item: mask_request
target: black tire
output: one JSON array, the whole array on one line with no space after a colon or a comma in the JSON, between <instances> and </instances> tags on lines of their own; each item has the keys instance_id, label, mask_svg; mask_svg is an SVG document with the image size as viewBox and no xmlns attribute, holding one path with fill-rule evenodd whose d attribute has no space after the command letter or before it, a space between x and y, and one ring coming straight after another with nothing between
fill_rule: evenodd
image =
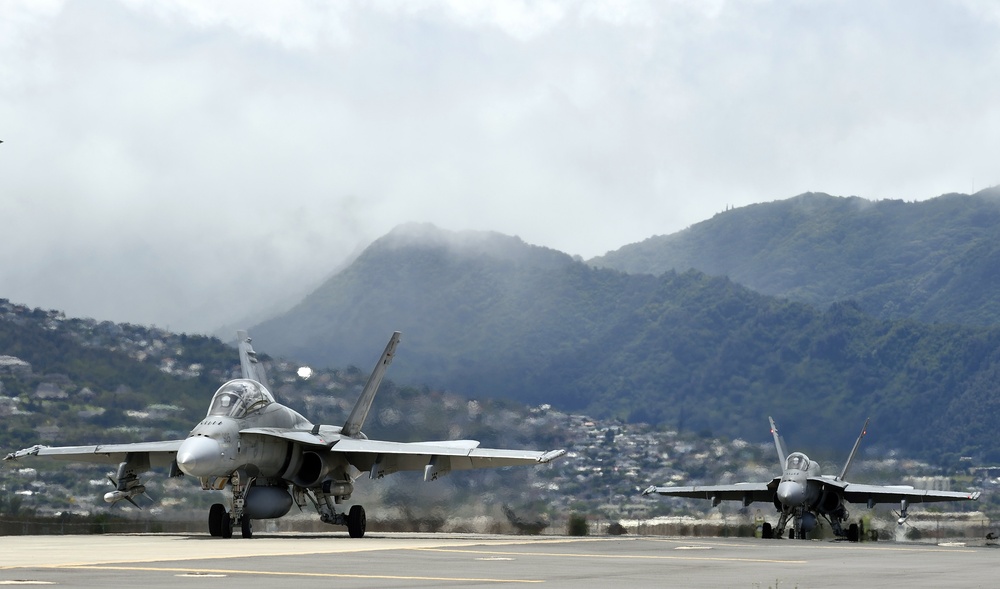
<instances>
[{"instance_id":1,"label":"black tire","mask_svg":"<svg viewBox=\"0 0 1000 589\"><path fill-rule=\"evenodd\" d=\"M232 520L229 514L227 512L222 519L221 537L228 539L228 538L232 538L233 532Z\"/></svg>"},{"instance_id":2,"label":"black tire","mask_svg":"<svg viewBox=\"0 0 1000 589\"><path fill-rule=\"evenodd\" d=\"M859 527L857 524L850 524L847 533L847 538L849 542L859 542L860 538Z\"/></svg>"},{"instance_id":3,"label":"black tire","mask_svg":"<svg viewBox=\"0 0 1000 589\"><path fill-rule=\"evenodd\" d=\"M793 529L789 529L788 534L788 538L790 539L794 539L795 537L795 530Z\"/></svg>"},{"instance_id":4,"label":"black tire","mask_svg":"<svg viewBox=\"0 0 1000 589\"><path fill-rule=\"evenodd\" d=\"M761 535L762 539L773 539L773 529L771 524L767 522L762 524Z\"/></svg>"},{"instance_id":5,"label":"black tire","mask_svg":"<svg viewBox=\"0 0 1000 589\"><path fill-rule=\"evenodd\" d=\"M252 529L252 524L251 520L248 516L244 515L241 520L241 527L242 537L247 539L252 538L253 534Z\"/></svg>"},{"instance_id":6,"label":"black tire","mask_svg":"<svg viewBox=\"0 0 1000 589\"><path fill-rule=\"evenodd\" d=\"M347 516L347 525L350 537L355 538L360 538L364 536L366 529L366 516L365 511L361 505L354 505L351 508Z\"/></svg>"},{"instance_id":7,"label":"black tire","mask_svg":"<svg viewBox=\"0 0 1000 589\"><path fill-rule=\"evenodd\" d=\"M210 507L208 522L210 535L213 537L218 537L222 536L222 521L226 516L225 506L221 504L214 504Z\"/></svg>"}]
</instances>

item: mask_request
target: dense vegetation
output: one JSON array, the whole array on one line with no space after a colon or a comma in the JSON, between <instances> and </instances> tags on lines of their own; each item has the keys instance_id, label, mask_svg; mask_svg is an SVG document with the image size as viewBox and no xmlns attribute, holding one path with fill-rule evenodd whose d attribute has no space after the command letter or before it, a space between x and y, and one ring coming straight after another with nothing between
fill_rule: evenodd
<instances>
[{"instance_id":1,"label":"dense vegetation","mask_svg":"<svg viewBox=\"0 0 1000 589\"><path fill-rule=\"evenodd\" d=\"M837 301L852 299L865 311L880 318L987 325L1000 325L1000 213L1000 189L992 188L973 195L946 195L922 202L876 201L808 193L791 199L732 209L675 234L653 237L591 260L592 264L633 273L660 274L669 270L683 271L693 268L711 275L726 276L761 293L785 297L823 307Z\"/></svg>"},{"instance_id":2,"label":"dense vegetation","mask_svg":"<svg viewBox=\"0 0 1000 589\"><path fill-rule=\"evenodd\" d=\"M166 332L155 328L82 319L67 319L60 312L18 307L0 298L0 357L12 356L30 363L30 374L14 372L0 364L0 448L5 452L42 442L67 445L140 441L183 437L202 418L213 392L224 382L241 374L236 348L215 338ZM389 377L383 382L370 419L364 424L367 435L401 441L442 439L460 422L462 435L495 445L532 446L540 444L554 447L562 442L558 432L538 428L516 432L514 427L497 427L497 419L482 416L503 412L514 423L528 415L529 408L505 399L482 399L474 402L474 410L467 405L468 399L423 386L400 386ZM280 401L300 411L317 423L342 424L371 371L354 367L315 371L309 380L295 375L300 363L273 359L262 351L272 390ZM56 395L41 394L43 387L59 389Z\"/></svg>"},{"instance_id":3,"label":"dense vegetation","mask_svg":"<svg viewBox=\"0 0 1000 589\"><path fill-rule=\"evenodd\" d=\"M173 410L169 418L159 421L157 434L183 437L204 411L206 392L215 389L224 371L233 362L219 363L219 352L227 348L220 341L200 336L172 336L194 361L215 365L215 373L207 371L193 378L179 378L162 371L155 356L141 361L119 349L108 349L101 342L126 338L122 327L109 323L101 324L88 333L89 341L84 342L71 331L44 327L42 322L48 319L48 312L35 309L33 319L19 322L0 320L0 354L14 356L31 364L34 372L30 377L13 378L6 374L0 381L0 390L5 397L18 399L18 413L4 419L5 428L0 436L5 448L16 448L39 442L36 427L47 425L59 427L60 439L80 443L130 441L136 438L136 432L129 428L136 422L125 415L129 411L140 411L152 405L169 405ZM42 382L57 387L61 392L52 399L44 399L35 394ZM145 328L126 326L145 333Z\"/></svg>"},{"instance_id":4,"label":"dense vegetation","mask_svg":"<svg viewBox=\"0 0 1000 589\"><path fill-rule=\"evenodd\" d=\"M609 269L596 269L560 253L496 234L452 234L424 226L400 228L372 245L356 261L287 314L252 330L267 349L322 366L373 363L392 330L405 333L392 370L396 377L475 395L499 395L534 404L548 402L561 409L675 426L685 430L754 439L770 413L790 437L813 440L817 431L836 449L850 444L867 415L882 438L913 454L942 460L968 455L996 460L1000 455L990 436L1000 411L997 372L1000 355L1000 329L883 320L871 317L855 302L836 303L825 310L758 294L725 278L714 278L695 271L631 275Z\"/></svg>"}]
</instances>

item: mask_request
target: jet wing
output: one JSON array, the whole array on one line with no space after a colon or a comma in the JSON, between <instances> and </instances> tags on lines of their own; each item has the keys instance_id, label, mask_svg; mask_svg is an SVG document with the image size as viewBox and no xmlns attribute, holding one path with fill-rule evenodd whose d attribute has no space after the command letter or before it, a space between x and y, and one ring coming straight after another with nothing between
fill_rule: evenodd
<instances>
[{"instance_id":1,"label":"jet wing","mask_svg":"<svg viewBox=\"0 0 1000 589\"><path fill-rule=\"evenodd\" d=\"M565 450L545 452L525 450L479 448L479 442L474 440L433 441L410 443L348 438L340 436L341 428L332 426L319 426L309 430L293 430L278 428L250 428L239 431L241 435L253 434L275 437L317 448L325 448L330 452L343 454L348 462L360 470L371 472L371 478L377 478L402 470L425 470L425 478L430 480L453 470L461 470L547 463L565 454Z\"/></svg>"},{"instance_id":2,"label":"jet wing","mask_svg":"<svg viewBox=\"0 0 1000 589\"><path fill-rule=\"evenodd\" d=\"M780 479L776 478L768 483L740 483L724 485L690 486L685 487L663 486L651 486L644 491L643 496L655 493L666 496L706 499L712 500L715 505L722 501L730 500L741 501L746 505L755 502L769 502L773 500L774 494Z\"/></svg>"},{"instance_id":3,"label":"jet wing","mask_svg":"<svg viewBox=\"0 0 1000 589\"><path fill-rule=\"evenodd\" d=\"M843 498L849 502L856 504L898 503L905 500L911 503L934 502L968 500L978 500L981 492L955 492L917 489L907 486L889 486L854 484L848 483L843 490Z\"/></svg>"},{"instance_id":4,"label":"jet wing","mask_svg":"<svg viewBox=\"0 0 1000 589\"><path fill-rule=\"evenodd\" d=\"M346 438L335 443L328 451L344 454L347 461L360 470L369 470L372 478L379 478L393 472L404 470L424 470L426 480L433 480L453 470L461 470L547 463L565 454L565 449L546 452L522 450L479 448L479 442L472 440L439 441L408 443Z\"/></svg>"},{"instance_id":5,"label":"jet wing","mask_svg":"<svg viewBox=\"0 0 1000 589\"><path fill-rule=\"evenodd\" d=\"M39 445L9 453L3 460L17 460L24 457L35 456L47 457L55 460L109 464L118 464L124 461L126 454L148 453L151 466L167 466L172 463L183 440L170 440L167 441L79 446L52 447Z\"/></svg>"}]
</instances>

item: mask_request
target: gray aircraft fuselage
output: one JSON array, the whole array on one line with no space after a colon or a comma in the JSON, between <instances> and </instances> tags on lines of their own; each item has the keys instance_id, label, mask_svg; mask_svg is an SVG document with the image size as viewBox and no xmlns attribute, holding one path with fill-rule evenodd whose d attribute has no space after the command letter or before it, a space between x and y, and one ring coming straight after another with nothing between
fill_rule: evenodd
<instances>
[{"instance_id":1,"label":"gray aircraft fuselage","mask_svg":"<svg viewBox=\"0 0 1000 589\"><path fill-rule=\"evenodd\" d=\"M763 538L780 537L791 521L790 537L803 537L817 526L819 517L827 519L835 535L857 542L860 538L861 525L849 521L848 503L864 503L870 509L879 503L896 503L900 504L899 523L906 522L908 505L913 502L931 502L977 500L981 492L959 492L916 489L903 485L875 485L850 483L846 479L848 469L867 431L867 419L839 475L822 475L820 465L801 452L786 453L773 419L768 418L782 473L769 482L692 486L686 487L652 486L643 491L646 495L654 493L666 496L710 499L715 507L725 500L739 500L746 506L759 501L773 502L779 516L776 525L764 523L761 530Z\"/></svg>"},{"instance_id":2,"label":"gray aircraft fuselage","mask_svg":"<svg viewBox=\"0 0 1000 589\"><path fill-rule=\"evenodd\" d=\"M258 480L288 480L301 487L310 488L330 477L335 497L349 498L353 490L352 482L360 472L339 455L323 454L303 448L291 440L259 434L241 435L241 431L256 428L270 428L286 430L309 430L322 435L328 442L340 438L340 428L333 426L316 427L299 413L274 401L269 391L260 383L247 379L236 379L226 383L215 393L207 416L194 428L178 450L176 460L178 468L184 473L199 478L204 489L223 488L234 472L243 471ZM271 494L266 501L254 498L261 487L255 487L248 492L247 507L253 518L280 517L282 507L292 505L283 495ZM274 504L275 497L281 497L279 504Z\"/></svg>"}]
</instances>

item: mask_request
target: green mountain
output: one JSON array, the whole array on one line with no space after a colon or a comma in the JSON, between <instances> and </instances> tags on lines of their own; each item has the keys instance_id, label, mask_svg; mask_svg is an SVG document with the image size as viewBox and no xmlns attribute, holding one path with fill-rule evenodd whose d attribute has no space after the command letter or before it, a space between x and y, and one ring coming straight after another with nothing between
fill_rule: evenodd
<instances>
[{"instance_id":1,"label":"green mountain","mask_svg":"<svg viewBox=\"0 0 1000 589\"><path fill-rule=\"evenodd\" d=\"M32 309L0 298L0 421L0 450L7 452L39 443L66 445L125 442L181 438L203 417L214 392L227 380L241 376L237 349L213 337L171 333L158 328L66 317L60 311ZM255 343L266 366L272 390L280 401L306 414L317 423L343 424L372 367L317 370L307 379L296 374L301 364L287 359L272 360L255 337ZM374 408L387 414L372 417L364 428L369 435L404 441L439 438L448 432L452 419L469 400L426 388L400 386L388 378L383 382ZM551 441L551 436L533 431L515 433L513 426L497 429L477 423L465 426L466 435L475 435L485 443L514 445L520 447ZM522 421L530 409L502 400L485 399L477 405L482 412L511 412L513 422ZM397 412L415 419L391 418Z\"/></svg>"},{"instance_id":2,"label":"green mountain","mask_svg":"<svg viewBox=\"0 0 1000 589\"><path fill-rule=\"evenodd\" d=\"M943 459L966 455L1000 460L1000 451L989 439L1000 410L1000 329L885 320L871 317L856 303L836 303L825 310L760 294L729 280L698 273L631 274L589 266L564 254L494 233L451 233L424 225L400 227L371 245L351 266L335 276L292 310L251 330L263 348L321 366L353 364L364 367L374 362L393 329L404 332L392 370L395 377L476 396L501 396L532 404L549 403L560 409L756 440L767 415L775 416L788 438L838 448L849 445L866 415L881 439L915 455Z\"/></svg>"},{"instance_id":3,"label":"green mountain","mask_svg":"<svg viewBox=\"0 0 1000 589\"><path fill-rule=\"evenodd\" d=\"M886 319L912 318L920 321L991 325L1000 324L1000 217L1000 187L970 195L950 194L922 202L876 201L808 193L786 200L732 209L675 234L653 237L589 261L594 265L634 273L660 274L670 270L683 271L693 268L711 275L726 276L759 292L824 307L836 301L852 299L867 313Z\"/></svg>"}]
</instances>

